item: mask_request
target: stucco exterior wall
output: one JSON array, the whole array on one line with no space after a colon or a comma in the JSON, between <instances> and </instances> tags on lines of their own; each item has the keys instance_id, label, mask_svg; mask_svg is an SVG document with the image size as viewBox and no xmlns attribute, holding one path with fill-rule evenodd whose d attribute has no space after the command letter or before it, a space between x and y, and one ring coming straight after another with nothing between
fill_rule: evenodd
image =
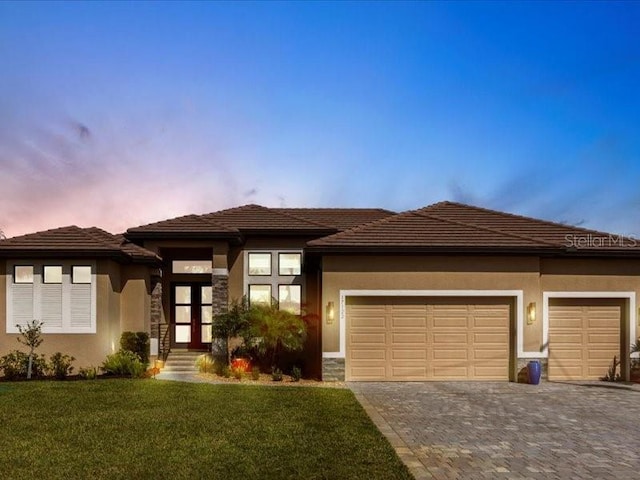
<instances>
[{"instance_id":1,"label":"stucco exterior wall","mask_svg":"<svg viewBox=\"0 0 640 480\"><path fill-rule=\"evenodd\" d=\"M75 357L73 364L75 373L80 367L100 366L107 355L119 349L120 335L124 328L137 330L146 328L144 323L133 321L133 315L137 315L146 307L146 321L148 326L148 298L142 286L143 282L134 278L142 272L135 273L128 270L126 275L121 275L121 269L130 268L134 271L145 267L122 266L110 260L99 260L96 265L96 334L77 334L73 333L59 334L43 334L44 341L36 352L48 356L56 352L61 352ZM16 341L18 335L14 333L6 334L6 282L10 281L5 274L6 269L4 260L0 265L0 318L0 355L4 355L10 351L18 349L27 350ZM126 282L128 291L124 300L122 293L122 280L133 276L133 283ZM132 328L139 324L140 328Z\"/></svg>"},{"instance_id":2,"label":"stucco exterior wall","mask_svg":"<svg viewBox=\"0 0 640 480\"><path fill-rule=\"evenodd\" d=\"M120 321L122 331L145 331L149 332L150 326L150 285L149 270L146 266L136 265L126 265L121 268L121 293L120 297L121 323Z\"/></svg>"},{"instance_id":3,"label":"stucco exterior wall","mask_svg":"<svg viewBox=\"0 0 640 480\"><path fill-rule=\"evenodd\" d=\"M533 302L541 302L539 270L539 259L534 257L394 256L325 256L323 260L323 285L321 313L323 318L322 328L323 352L339 352L340 314L339 310L340 290L390 290L523 290L523 305ZM542 333L540 321L524 327L524 349L540 348ZM327 302L335 302L335 322L327 324L326 309Z\"/></svg>"}]
</instances>

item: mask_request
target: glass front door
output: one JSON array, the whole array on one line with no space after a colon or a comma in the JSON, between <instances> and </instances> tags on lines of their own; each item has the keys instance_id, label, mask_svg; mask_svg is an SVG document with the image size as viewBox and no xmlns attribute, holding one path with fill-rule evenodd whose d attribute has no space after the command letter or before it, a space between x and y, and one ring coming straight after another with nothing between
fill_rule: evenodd
<instances>
[{"instance_id":1,"label":"glass front door","mask_svg":"<svg viewBox=\"0 0 640 480\"><path fill-rule=\"evenodd\" d=\"M177 283L172 285L172 347L198 349L204 349L210 347L212 334L212 286L200 283Z\"/></svg>"}]
</instances>

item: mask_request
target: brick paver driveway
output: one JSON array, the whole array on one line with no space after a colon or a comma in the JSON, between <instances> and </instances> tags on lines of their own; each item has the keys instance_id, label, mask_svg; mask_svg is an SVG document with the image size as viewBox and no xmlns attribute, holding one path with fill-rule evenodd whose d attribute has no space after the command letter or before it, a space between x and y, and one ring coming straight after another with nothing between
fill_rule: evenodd
<instances>
[{"instance_id":1,"label":"brick paver driveway","mask_svg":"<svg viewBox=\"0 0 640 480\"><path fill-rule=\"evenodd\" d=\"M425 383L353 383L349 385L374 421L387 437L417 478L468 479L521 478L540 479L625 479L640 478L640 387L614 386L601 382L587 384L545 383L537 386L511 383L449 382Z\"/></svg>"}]
</instances>

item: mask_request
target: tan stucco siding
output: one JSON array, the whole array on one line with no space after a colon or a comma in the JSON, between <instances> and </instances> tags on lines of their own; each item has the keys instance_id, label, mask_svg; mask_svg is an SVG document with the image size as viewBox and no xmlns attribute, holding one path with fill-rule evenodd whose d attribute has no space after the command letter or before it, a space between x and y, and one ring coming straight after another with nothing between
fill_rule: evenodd
<instances>
[{"instance_id":1,"label":"tan stucco siding","mask_svg":"<svg viewBox=\"0 0 640 480\"><path fill-rule=\"evenodd\" d=\"M244 260L243 249L239 248L233 248L229 254L229 301L241 300L244 293Z\"/></svg>"},{"instance_id":2,"label":"tan stucco siding","mask_svg":"<svg viewBox=\"0 0 640 480\"><path fill-rule=\"evenodd\" d=\"M150 286L149 269L144 266L133 265L122 267L121 282L122 286L120 298L121 318L121 325L122 331L149 331L150 325Z\"/></svg>"},{"instance_id":3,"label":"tan stucco siding","mask_svg":"<svg viewBox=\"0 0 640 480\"><path fill-rule=\"evenodd\" d=\"M541 301L539 278L539 260L535 257L491 257L397 256L328 256L323 258L323 290L321 311L323 318L323 352L339 352L339 310L340 290L522 290L524 304ZM524 335L525 348L540 348L542 333L541 323L537 322L532 325L525 326ZM331 324L327 324L325 307L331 300L336 307L336 320Z\"/></svg>"}]
</instances>

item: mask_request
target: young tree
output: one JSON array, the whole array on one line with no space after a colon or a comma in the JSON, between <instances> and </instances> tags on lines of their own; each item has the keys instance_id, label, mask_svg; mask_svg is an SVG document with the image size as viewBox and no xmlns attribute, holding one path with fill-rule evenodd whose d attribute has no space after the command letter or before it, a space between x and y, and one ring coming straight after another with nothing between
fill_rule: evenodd
<instances>
[{"instance_id":1,"label":"young tree","mask_svg":"<svg viewBox=\"0 0 640 480\"><path fill-rule=\"evenodd\" d=\"M231 364L231 352L230 343L233 338L244 337L249 325L248 307L246 297L240 301L234 300L225 312L214 316L212 328L213 337L221 339L225 342L225 346L228 366Z\"/></svg>"},{"instance_id":2,"label":"young tree","mask_svg":"<svg viewBox=\"0 0 640 480\"><path fill-rule=\"evenodd\" d=\"M271 366L277 365L278 355L282 350L291 351L298 351L303 349L306 338L306 325L301 316L286 310L280 310L277 302L275 301L270 305L257 305L250 308L249 313L249 319L251 326L251 334L256 340L256 345L261 355L266 356L271 355Z\"/></svg>"},{"instance_id":3,"label":"young tree","mask_svg":"<svg viewBox=\"0 0 640 480\"><path fill-rule=\"evenodd\" d=\"M34 319L25 326L20 325L16 325L21 335L17 340L29 348L28 360L27 379L31 379L34 354L35 349L39 347L43 341L42 334L42 322Z\"/></svg>"}]
</instances>

